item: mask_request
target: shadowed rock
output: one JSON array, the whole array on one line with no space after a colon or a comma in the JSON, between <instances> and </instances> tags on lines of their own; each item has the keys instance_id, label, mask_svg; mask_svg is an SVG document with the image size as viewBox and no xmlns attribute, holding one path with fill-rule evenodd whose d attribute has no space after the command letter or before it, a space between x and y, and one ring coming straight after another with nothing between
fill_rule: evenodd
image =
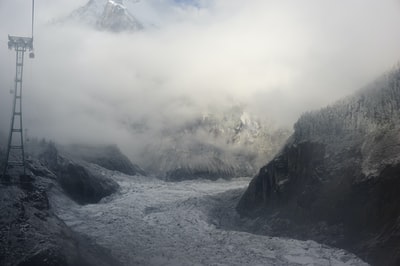
<instances>
[{"instance_id":1,"label":"shadowed rock","mask_svg":"<svg viewBox=\"0 0 400 266\"><path fill-rule=\"evenodd\" d=\"M322 110L304 114L295 125L295 132L279 154L260 170L259 174L252 180L247 190L242 197L237 207L240 214L252 217L261 217L252 228L255 232L306 239L313 239L320 242L351 250L369 262L376 265L399 265L400 261L400 178L400 92L400 70L396 69L358 93Z\"/></svg>"},{"instance_id":2,"label":"shadowed rock","mask_svg":"<svg viewBox=\"0 0 400 266\"><path fill-rule=\"evenodd\" d=\"M70 197L81 204L92 203L96 203L105 197L114 193L119 189L119 185L115 181L108 177L93 172L88 168L72 161L67 161L60 164L57 175L58 176L58 180L61 186Z\"/></svg>"}]
</instances>

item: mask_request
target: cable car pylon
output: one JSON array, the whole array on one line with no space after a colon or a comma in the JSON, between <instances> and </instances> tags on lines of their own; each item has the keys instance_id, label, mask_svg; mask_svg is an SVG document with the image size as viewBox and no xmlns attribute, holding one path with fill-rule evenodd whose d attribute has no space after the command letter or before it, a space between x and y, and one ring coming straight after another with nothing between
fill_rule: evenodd
<instances>
[{"instance_id":1,"label":"cable car pylon","mask_svg":"<svg viewBox=\"0 0 400 266\"><path fill-rule=\"evenodd\" d=\"M33 36L34 14L34 0L32 0L32 28L31 37L8 36L8 47L10 50L14 49L16 53L16 65L13 95L13 102L11 124L8 139L7 148L3 172L3 182L9 182L12 177L19 174L22 177L26 177L26 171L25 156L23 132L22 94L24 58L25 52L30 51L29 58L34 58L33 47Z\"/></svg>"}]
</instances>

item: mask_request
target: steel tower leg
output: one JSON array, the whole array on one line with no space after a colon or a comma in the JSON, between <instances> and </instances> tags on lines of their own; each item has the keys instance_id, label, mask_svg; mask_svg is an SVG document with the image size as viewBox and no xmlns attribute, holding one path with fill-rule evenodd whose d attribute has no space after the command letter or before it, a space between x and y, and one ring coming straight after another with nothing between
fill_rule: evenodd
<instances>
[{"instance_id":1,"label":"steel tower leg","mask_svg":"<svg viewBox=\"0 0 400 266\"><path fill-rule=\"evenodd\" d=\"M24 176L26 175L25 160L25 156L23 138L22 108L22 80L23 74L24 54L26 50L26 47L22 46L15 47L16 55L16 70L14 91L13 106L10 131L9 132L7 149L3 173L3 177L6 177L7 174L11 174L11 169L13 174L17 174L22 172Z\"/></svg>"}]
</instances>

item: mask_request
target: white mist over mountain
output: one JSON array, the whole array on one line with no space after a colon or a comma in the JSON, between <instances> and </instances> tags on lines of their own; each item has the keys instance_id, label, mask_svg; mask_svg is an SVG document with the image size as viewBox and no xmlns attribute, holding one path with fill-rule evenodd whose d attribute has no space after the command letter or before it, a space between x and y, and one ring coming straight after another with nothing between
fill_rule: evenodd
<instances>
[{"instance_id":1,"label":"white mist over mountain","mask_svg":"<svg viewBox=\"0 0 400 266\"><path fill-rule=\"evenodd\" d=\"M117 142L124 149L134 149L152 141L153 136L132 136L131 125L139 121L146 121L146 126L156 131L168 125L178 125L204 112L219 112L237 104L244 104L250 113L273 120L279 125L290 126L302 112L325 105L357 89L395 64L400 56L400 4L396 0L374 1L325 1L309 0L301 2L291 1L238 1L234 0L198 1L147 0L123 2L130 12L145 28L136 33L99 31L89 26L78 23L53 23L61 18L69 16L74 10L87 4L86 0L59 1L43 0L36 2L35 49L36 59L26 61L24 76L24 119L30 135L49 138L61 142L89 141L94 142ZM15 63L15 53L7 49L7 34L30 35L30 2L21 0L1 0L0 8L0 131L8 131L12 96L8 93L13 86Z\"/></svg>"}]
</instances>

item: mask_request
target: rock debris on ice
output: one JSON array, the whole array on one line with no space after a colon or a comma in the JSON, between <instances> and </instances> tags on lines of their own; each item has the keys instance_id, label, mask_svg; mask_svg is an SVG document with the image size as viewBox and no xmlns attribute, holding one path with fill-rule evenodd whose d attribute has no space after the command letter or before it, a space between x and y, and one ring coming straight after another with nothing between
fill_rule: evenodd
<instances>
[{"instance_id":1,"label":"rock debris on ice","mask_svg":"<svg viewBox=\"0 0 400 266\"><path fill-rule=\"evenodd\" d=\"M121 185L121 192L105 199L98 204L79 206L56 193L51 196L53 207L57 210L58 214L72 229L85 234L92 238L99 244L111 250L114 256L127 265L266 265L368 265L353 255L345 251L319 244L313 241L302 241L257 235L243 232L221 230L209 222L212 218L208 217L209 210L213 204L213 199L208 196L224 195L226 191L245 187L250 179L242 179L231 181L188 181L176 183L170 183L150 178L115 175L112 171L108 172Z\"/></svg>"}]
</instances>

